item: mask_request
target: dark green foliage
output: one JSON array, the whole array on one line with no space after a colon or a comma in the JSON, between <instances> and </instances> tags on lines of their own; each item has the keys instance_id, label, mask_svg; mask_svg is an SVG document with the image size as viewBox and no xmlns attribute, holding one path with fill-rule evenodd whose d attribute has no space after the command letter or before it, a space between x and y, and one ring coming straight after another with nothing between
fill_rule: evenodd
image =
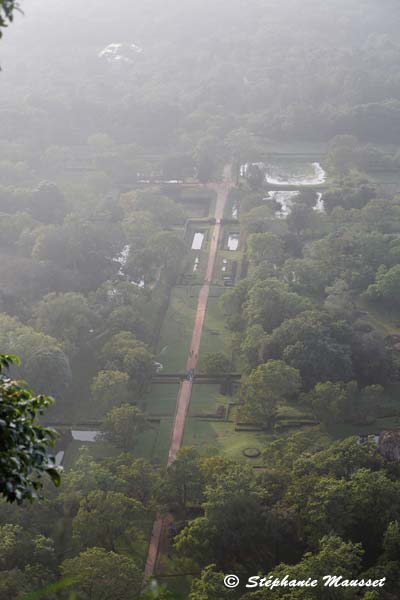
<instances>
[{"instance_id":1,"label":"dark green foliage","mask_svg":"<svg viewBox=\"0 0 400 600\"><path fill-rule=\"evenodd\" d=\"M132 451L137 443L138 436L149 427L146 417L137 407L128 404L124 404L114 408L107 414L102 427L103 437L122 451L127 452Z\"/></svg>"},{"instance_id":2,"label":"dark green foliage","mask_svg":"<svg viewBox=\"0 0 400 600\"><path fill-rule=\"evenodd\" d=\"M201 365L201 370L205 373L209 375L222 375L225 373L229 372L230 362L227 356L222 353L218 352L211 353L207 353L202 360Z\"/></svg>"},{"instance_id":3,"label":"dark green foliage","mask_svg":"<svg viewBox=\"0 0 400 600\"><path fill-rule=\"evenodd\" d=\"M12 0L0 0L0 38L3 32L2 33L1 29L7 27L9 23L13 21L14 11L19 10L19 2Z\"/></svg>"},{"instance_id":4,"label":"dark green foliage","mask_svg":"<svg viewBox=\"0 0 400 600\"><path fill-rule=\"evenodd\" d=\"M55 465L54 457L49 454L49 449L54 443L57 434L52 430L41 426L35 421L39 415L53 403L52 399L45 396L33 396L32 392L23 384L11 379L7 374L7 369L17 362L16 358L9 355L0 355L0 494L10 502L21 502L37 498L42 484L41 479L44 474L48 474L56 486L60 484L60 471Z\"/></svg>"}]
</instances>

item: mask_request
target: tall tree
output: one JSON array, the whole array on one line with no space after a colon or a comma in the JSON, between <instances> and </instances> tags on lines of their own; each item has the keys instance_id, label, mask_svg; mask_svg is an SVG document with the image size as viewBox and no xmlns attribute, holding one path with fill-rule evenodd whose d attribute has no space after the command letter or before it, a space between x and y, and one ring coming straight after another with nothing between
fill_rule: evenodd
<instances>
[{"instance_id":1,"label":"tall tree","mask_svg":"<svg viewBox=\"0 0 400 600\"><path fill-rule=\"evenodd\" d=\"M7 355L0 355L0 495L10 502L16 501L20 503L25 500L32 500L38 497L39 492L43 485L41 480L44 474L48 474L56 486L60 484L60 470L56 467L54 457L49 453L49 449L53 446L56 435L55 431L37 424L37 416L52 404L52 399L45 396L34 396L28 388L7 376L7 369L17 362L17 358Z\"/></svg>"},{"instance_id":2,"label":"tall tree","mask_svg":"<svg viewBox=\"0 0 400 600\"><path fill-rule=\"evenodd\" d=\"M102 426L103 435L104 439L108 441L115 446L125 452L133 451L137 443L139 435L149 427L146 417L137 407L128 404L124 404L111 410L107 415Z\"/></svg>"},{"instance_id":3,"label":"tall tree","mask_svg":"<svg viewBox=\"0 0 400 600\"><path fill-rule=\"evenodd\" d=\"M72 526L74 541L80 549L96 546L115 551L119 548L130 547L141 537L140 526L144 516L144 509L141 503L118 492L97 490L90 493L81 500L78 512L74 518Z\"/></svg>"},{"instance_id":4,"label":"tall tree","mask_svg":"<svg viewBox=\"0 0 400 600\"><path fill-rule=\"evenodd\" d=\"M103 548L90 548L71 559L65 560L61 567L62 575L75 581L73 588L82 599L86 598L100 600L110 600L110 598L118 598L118 600L132 600L137 596L140 586L142 576L137 566L133 560L125 555L107 551Z\"/></svg>"},{"instance_id":5,"label":"tall tree","mask_svg":"<svg viewBox=\"0 0 400 600\"><path fill-rule=\"evenodd\" d=\"M242 409L243 413L247 418L259 423L269 430L275 421L278 403L287 401L294 397L299 391L301 386L301 380L299 372L282 361L276 360L271 360L255 368L242 383L240 392L243 405Z\"/></svg>"}]
</instances>

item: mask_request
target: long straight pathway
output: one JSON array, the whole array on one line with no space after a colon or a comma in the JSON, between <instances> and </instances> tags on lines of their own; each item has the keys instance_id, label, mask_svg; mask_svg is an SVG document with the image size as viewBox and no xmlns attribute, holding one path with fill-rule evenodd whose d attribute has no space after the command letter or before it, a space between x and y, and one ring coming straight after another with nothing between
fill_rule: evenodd
<instances>
[{"instance_id":1,"label":"long straight pathway","mask_svg":"<svg viewBox=\"0 0 400 600\"><path fill-rule=\"evenodd\" d=\"M209 188L214 190L217 194L215 213L215 224L212 228L210 246L204 282L200 290L189 352L186 365L186 371L194 370L197 364L208 299L213 276L222 227L221 223L227 198L232 185L231 178L231 168L228 164L224 169L224 174L222 183L210 184ZM181 383L178 393L174 422L167 462L168 466L172 464L182 444L186 419L193 386L192 380L185 380ZM164 523L162 517L157 517L154 523L145 568L145 581L154 574Z\"/></svg>"}]
</instances>

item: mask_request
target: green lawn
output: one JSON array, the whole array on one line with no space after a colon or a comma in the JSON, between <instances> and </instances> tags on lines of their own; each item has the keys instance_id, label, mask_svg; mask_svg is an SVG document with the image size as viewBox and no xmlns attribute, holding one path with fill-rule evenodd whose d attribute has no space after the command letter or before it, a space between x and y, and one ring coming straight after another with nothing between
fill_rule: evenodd
<instances>
[{"instance_id":1,"label":"green lawn","mask_svg":"<svg viewBox=\"0 0 400 600\"><path fill-rule=\"evenodd\" d=\"M219 392L219 384L194 384L189 409L189 416L205 414L215 414L218 405L226 405L230 399L228 396L221 396Z\"/></svg>"},{"instance_id":2,"label":"green lawn","mask_svg":"<svg viewBox=\"0 0 400 600\"><path fill-rule=\"evenodd\" d=\"M173 417L169 418L162 418L159 425L157 437L154 444L150 460L155 464L166 464L170 443L173 424Z\"/></svg>"},{"instance_id":3,"label":"green lawn","mask_svg":"<svg viewBox=\"0 0 400 600\"><path fill-rule=\"evenodd\" d=\"M207 308L205 322L202 335L200 351L200 358L210 352L220 352L225 353L231 360L232 356L231 336L230 332L226 329L224 316L219 306L219 297L226 289L213 286L210 291Z\"/></svg>"},{"instance_id":4,"label":"green lawn","mask_svg":"<svg viewBox=\"0 0 400 600\"><path fill-rule=\"evenodd\" d=\"M144 407L146 413L152 416L173 416L175 411L177 397L179 388L179 384L175 383L153 383L150 388L144 399Z\"/></svg>"},{"instance_id":5,"label":"green lawn","mask_svg":"<svg viewBox=\"0 0 400 600\"><path fill-rule=\"evenodd\" d=\"M258 448L262 451L266 443L271 436L263 432L235 432L235 423L222 421L204 421L197 418L189 417L186 422L184 441L184 446L195 446L200 452L205 454L213 452L255 466L262 464L262 458L250 459L246 458L243 454L244 448Z\"/></svg>"},{"instance_id":6,"label":"green lawn","mask_svg":"<svg viewBox=\"0 0 400 600\"><path fill-rule=\"evenodd\" d=\"M189 349L195 317L199 292L198 288L184 287L177 287L172 290L170 304L162 327L159 345L160 353L157 359L164 365L164 372L168 373L185 371L186 361Z\"/></svg>"},{"instance_id":7,"label":"green lawn","mask_svg":"<svg viewBox=\"0 0 400 600\"><path fill-rule=\"evenodd\" d=\"M132 454L134 458L143 458L155 464L165 464L167 459L173 421L172 417L160 418L160 422L151 423L151 427L140 435L136 446ZM87 442L81 442L73 440L66 449L64 457L63 465L66 469L73 467L78 459L83 448L86 447L95 460L101 460L107 458L111 458L119 455L121 451L105 441Z\"/></svg>"},{"instance_id":8,"label":"green lawn","mask_svg":"<svg viewBox=\"0 0 400 600\"><path fill-rule=\"evenodd\" d=\"M199 250L191 250L191 248L188 252L188 256L186 257L183 271L185 279L185 283L189 282L189 284L195 285L199 285L203 284L208 260L208 253L205 249ZM197 268L194 272L194 270L196 258L198 258Z\"/></svg>"},{"instance_id":9,"label":"green lawn","mask_svg":"<svg viewBox=\"0 0 400 600\"><path fill-rule=\"evenodd\" d=\"M81 453L84 449L88 450L90 455L96 460L100 460L117 456L120 452L111 445L106 442L100 441L92 442L88 443L72 440L66 449L63 462L63 467L67 469L73 467L79 458Z\"/></svg>"},{"instance_id":10,"label":"green lawn","mask_svg":"<svg viewBox=\"0 0 400 600\"><path fill-rule=\"evenodd\" d=\"M174 189L170 186L166 188L161 187L162 191L183 207L186 215L190 218L203 217L214 214L215 209L216 195L213 191L201 187L179 186Z\"/></svg>"},{"instance_id":11,"label":"green lawn","mask_svg":"<svg viewBox=\"0 0 400 600\"><path fill-rule=\"evenodd\" d=\"M141 434L133 452L133 456L136 458L144 458L150 462L157 464L162 464L166 462L170 441L171 432L173 421L172 417L164 417L166 418L161 418L159 422L150 422L150 428Z\"/></svg>"}]
</instances>

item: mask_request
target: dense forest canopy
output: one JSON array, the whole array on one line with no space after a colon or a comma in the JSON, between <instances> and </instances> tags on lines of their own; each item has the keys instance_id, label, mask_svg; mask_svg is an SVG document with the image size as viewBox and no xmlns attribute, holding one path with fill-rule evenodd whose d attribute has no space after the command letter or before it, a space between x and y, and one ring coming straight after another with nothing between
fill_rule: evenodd
<instances>
[{"instance_id":1,"label":"dense forest canopy","mask_svg":"<svg viewBox=\"0 0 400 600\"><path fill-rule=\"evenodd\" d=\"M270 137L326 140L340 133L351 133L369 141L395 143L398 135L399 95L398 61L400 52L397 31L398 2L387 0L384 4L366 0L317 2L313 0L276 2L254 1L251 5L241 0L211 2L177 1L120 2L111 12L107 2L41 2L37 0L23 6L25 17L19 15L2 48L2 113L1 128L5 137L21 138L33 136L40 145L81 144L89 135L102 131L118 142L132 143L132 135L150 149L154 144L184 148L208 137L223 139L234 129L242 127L255 134ZM98 59L99 52L111 43L135 44L142 50L129 61L111 65Z\"/></svg>"}]
</instances>

